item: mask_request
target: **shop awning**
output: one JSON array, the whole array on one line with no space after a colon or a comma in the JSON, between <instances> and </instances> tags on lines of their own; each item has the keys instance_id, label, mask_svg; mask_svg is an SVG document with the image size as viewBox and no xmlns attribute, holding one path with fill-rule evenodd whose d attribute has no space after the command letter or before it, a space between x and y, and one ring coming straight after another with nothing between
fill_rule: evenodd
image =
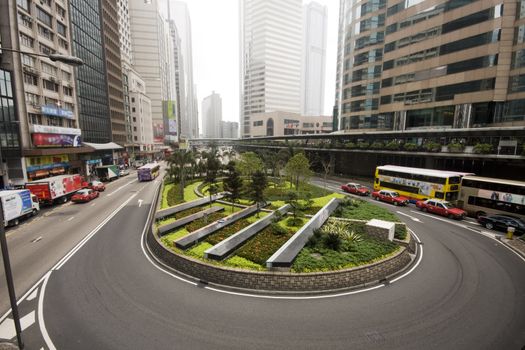
<instances>
[{"instance_id":1,"label":"shop awning","mask_svg":"<svg viewBox=\"0 0 525 350\"><path fill-rule=\"evenodd\" d=\"M93 143L83 142L82 144L89 147L93 148L95 151L104 150L116 150L123 149L123 147L113 142L103 143Z\"/></svg>"}]
</instances>

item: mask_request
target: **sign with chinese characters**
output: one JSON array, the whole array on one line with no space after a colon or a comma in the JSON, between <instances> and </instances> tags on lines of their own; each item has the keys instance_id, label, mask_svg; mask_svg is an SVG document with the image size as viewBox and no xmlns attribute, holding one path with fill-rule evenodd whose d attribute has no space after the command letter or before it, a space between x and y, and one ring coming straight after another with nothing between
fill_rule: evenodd
<instances>
[{"instance_id":1,"label":"sign with chinese characters","mask_svg":"<svg viewBox=\"0 0 525 350\"><path fill-rule=\"evenodd\" d=\"M68 155L55 155L51 156L27 157L26 160L26 168L27 172L33 172L41 170L47 170L55 168L64 168L69 167L69 159Z\"/></svg>"},{"instance_id":2,"label":"sign with chinese characters","mask_svg":"<svg viewBox=\"0 0 525 350\"><path fill-rule=\"evenodd\" d=\"M33 133L32 136L33 145L36 147L81 147L81 140L80 135L51 134L45 133Z\"/></svg>"},{"instance_id":3,"label":"sign with chinese characters","mask_svg":"<svg viewBox=\"0 0 525 350\"><path fill-rule=\"evenodd\" d=\"M77 135L81 135L81 129L75 128L70 128L54 126L42 125L31 125L29 130L33 133L41 133L56 134Z\"/></svg>"},{"instance_id":4,"label":"sign with chinese characters","mask_svg":"<svg viewBox=\"0 0 525 350\"><path fill-rule=\"evenodd\" d=\"M74 119L74 114L72 111L59 108L55 106L49 105L42 105L41 108L42 114L56 116L65 118L70 119Z\"/></svg>"}]
</instances>

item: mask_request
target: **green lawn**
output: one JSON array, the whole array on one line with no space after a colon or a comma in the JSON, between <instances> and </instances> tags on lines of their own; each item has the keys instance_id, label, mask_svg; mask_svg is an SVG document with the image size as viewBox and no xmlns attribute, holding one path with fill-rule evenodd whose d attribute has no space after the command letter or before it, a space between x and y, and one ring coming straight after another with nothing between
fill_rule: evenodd
<instances>
[{"instance_id":1,"label":"green lawn","mask_svg":"<svg viewBox=\"0 0 525 350\"><path fill-rule=\"evenodd\" d=\"M195 182L186 186L184 190L184 197L185 201L190 201L195 200L201 198L197 196L194 191L202 182L203 181L198 181L196 182Z\"/></svg>"},{"instance_id":2,"label":"green lawn","mask_svg":"<svg viewBox=\"0 0 525 350\"><path fill-rule=\"evenodd\" d=\"M342 203L339 207L331 216L344 218L348 219L367 220L377 219L395 222L400 222L399 218L394 214L387 210L374 204L358 199L348 199Z\"/></svg>"},{"instance_id":3,"label":"green lawn","mask_svg":"<svg viewBox=\"0 0 525 350\"><path fill-rule=\"evenodd\" d=\"M164 209L168 207L168 192L176 185L173 183L166 184L165 182L162 193L161 208L162 209Z\"/></svg>"},{"instance_id":4,"label":"green lawn","mask_svg":"<svg viewBox=\"0 0 525 350\"><path fill-rule=\"evenodd\" d=\"M345 198L345 195L337 193L331 193L331 194L316 198L312 198L313 202L312 208L317 208L317 210L312 211L305 213L312 215L325 205L333 198L341 198L339 199ZM271 208L276 209L286 204L287 203L283 200L280 200L276 201L272 201L271 206ZM298 201L303 204L304 204L304 201Z\"/></svg>"}]
</instances>

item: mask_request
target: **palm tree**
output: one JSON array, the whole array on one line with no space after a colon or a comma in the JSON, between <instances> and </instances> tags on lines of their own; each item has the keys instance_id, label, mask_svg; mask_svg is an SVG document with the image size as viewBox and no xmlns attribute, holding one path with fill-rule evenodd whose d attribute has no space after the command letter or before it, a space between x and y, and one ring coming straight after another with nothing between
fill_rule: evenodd
<instances>
[{"instance_id":1,"label":"palm tree","mask_svg":"<svg viewBox=\"0 0 525 350\"><path fill-rule=\"evenodd\" d=\"M178 179L180 184L179 188L181 196L184 200L184 194L185 182L187 175L187 165L192 163L194 160L194 156L192 152L178 149L171 156L169 160L170 172L171 177L175 174Z\"/></svg>"}]
</instances>

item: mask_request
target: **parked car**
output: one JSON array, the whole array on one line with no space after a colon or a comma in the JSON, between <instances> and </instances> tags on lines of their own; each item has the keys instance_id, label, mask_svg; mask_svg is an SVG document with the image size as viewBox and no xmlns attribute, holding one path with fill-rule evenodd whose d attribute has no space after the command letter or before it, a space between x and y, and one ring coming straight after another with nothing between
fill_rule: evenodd
<instances>
[{"instance_id":1,"label":"parked car","mask_svg":"<svg viewBox=\"0 0 525 350\"><path fill-rule=\"evenodd\" d=\"M83 189L78 191L73 195L71 200L74 202L79 203L83 203L88 202L98 197L100 193L91 189Z\"/></svg>"},{"instance_id":2,"label":"parked car","mask_svg":"<svg viewBox=\"0 0 525 350\"><path fill-rule=\"evenodd\" d=\"M98 181L93 181L89 183L87 188L95 191L102 192L105 190L105 186L102 182Z\"/></svg>"},{"instance_id":3,"label":"parked car","mask_svg":"<svg viewBox=\"0 0 525 350\"><path fill-rule=\"evenodd\" d=\"M463 209L458 208L450 202L441 200L433 199L428 199L423 201L417 201L416 206L419 210L444 216L460 220L464 218L468 214Z\"/></svg>"},{"instance_id":4,"label":"parked car","mask_svg":"<svg viewBox=\"0 0 525 350\"><path fill-rule=\"evenodd\" d=\"M399 195L399 193L394 191L386 190L379 190L381 191L376 191L372 193L372 197L377 200L387 202L396 205L396 206L401 205L406 205L409 203L409 199L403 196Z\"/></svg>"},{"instance_id":5,"label":"parked car","mask_svg":"<svg viewBox=\"0 0 525 350\"><path fill-rule=\"evenodd\" d=\"M370 189L366 187L356 183L346 183L348 184L343 184L341 187L342 190L348 193L349 193L362 196L367 196L371 193Z\"/></svg>"},{"instance_id":6,"label":"parked car","mask_svg":"<svg viewBox=\"0 0 525 350\"><path fill-rule=\"evenodd\" d=\"M509 226L516 228L514 234L518 236L525 234L525 222L517 217L512 216L508 215L489 215L487 216L480 216L476 219L480 224L488 229L492 229L506 232Z\"/></svg>"},{"instance_id":7,"label":"parked car","mask_svg":"<svg viewBox=\"0 0 525 350\"><path fill-rule=\"evenodd\" d=\"M119 175L120 177L129 175L130 173L128 169L123 169L119 171Z\"/></svg>"}]
</instances>

